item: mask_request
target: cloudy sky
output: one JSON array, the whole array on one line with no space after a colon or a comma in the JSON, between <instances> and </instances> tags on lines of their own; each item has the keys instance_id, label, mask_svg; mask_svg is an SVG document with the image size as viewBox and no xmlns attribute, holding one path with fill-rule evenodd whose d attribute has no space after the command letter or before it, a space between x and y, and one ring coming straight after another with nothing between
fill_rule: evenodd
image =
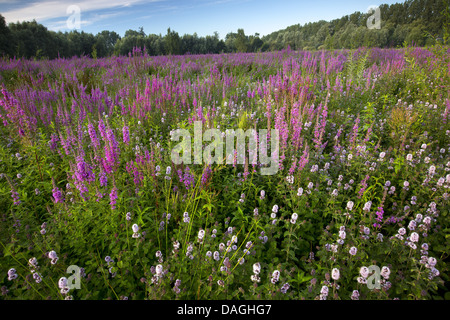
<instances>
[{"instance_id":1,"label":"cloudy sky","mask_svg":"<svg viewBox=\"0 0 450 320\"><path fill-rule=\"evenodd\" d=\"M216 30L219 34L220 38L224 38L228 32L236 32L238 28L243 28L246 34L258 33L262 36L294 24L303 24L320 20L331 20L356 11L366 12L370 6L375 6L384 3L390 4L404 1L376 0L317 0L313 1L293 0L140 0L53 0L35 1L25 0L0 0L0 14L4 16L7 23L21 21L30 21L34 19L51 30L60 31L71 31L68 27L95 34L103 30L117 31L122 37L127 29L137 30L142 26L145 33L165 34L169 27L182 35L197 32L198 36L212 35Z\"/></svg>"}]
</instances>

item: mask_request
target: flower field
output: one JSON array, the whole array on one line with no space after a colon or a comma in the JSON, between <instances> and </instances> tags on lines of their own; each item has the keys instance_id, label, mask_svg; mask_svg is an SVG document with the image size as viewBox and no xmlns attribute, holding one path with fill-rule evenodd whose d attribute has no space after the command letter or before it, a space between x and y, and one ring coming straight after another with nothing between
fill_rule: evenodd
<instances>
[{"instance_id":1,"label":"flower field","mask_svg":"<svg viewBox=\"0 0 450 320\"><path fill-rule=\"evenodd\" d=\"M371 300L448 299L450 165L450 49L436 46L428 48L368 49L329 51L293 51L289 49L277 52L170 56L151 56L137 49L127 56L93 59L88 57L50 60L0 60L0 300L114 299L215 300L223 299L312 300ZM266 164L234 159L229 163L173 163L171 153L177 143L171 137L178 128L194 133L194 123L201 123L203 130L218 128L225 138L230 130L276 129L279 134L276 174L260 174ZM202 151L212 142L202 141Z\"/></svg>"}]
</instances>

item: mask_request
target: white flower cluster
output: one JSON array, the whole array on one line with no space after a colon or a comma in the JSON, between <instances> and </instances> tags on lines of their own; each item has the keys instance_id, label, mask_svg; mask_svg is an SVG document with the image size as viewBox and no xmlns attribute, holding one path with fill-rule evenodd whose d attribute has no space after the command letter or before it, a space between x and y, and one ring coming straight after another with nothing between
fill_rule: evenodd
<instances>
[{"instance_id":1,"label":"white flower cluster","mask_svg":"<svg viewBox=\"0 0 450 320\"><path fill-rule=\"evenodd\" d=\"M151 279L152 284L157 283L155 284L159 283L160 279L162 278L164 274L164 270L162 265L160 264L155 267L152 266L151 271L154 274L152 278Z\"/></svg>"},{"instance_id":2,"label":"white flower cluster","mask_svg":"<svg viewBox=\"0 0 450 320\"><path fill-rule=\"evenodd\" d=\"M11 281L17 278L18 276L15 269L14 268L10 268L12 269L9 269L7 275L8 273L8 280Z\"/></svg>"},{"instance_id":3,"label":"white flower cluster","mask_svg":"<svg viewBox=\"0 0 450 320\"><path fill-rule=\"evenodd\" d=\"M58 282L58 285L60 289L61 294L66 295L66 300L72 300L72 296L68 296L68 294L70 290L70 288L68 284L68 279L65 277L61 277Z\"/></svg>"},{"instance_id":4,"label":"white flower cluster","mask_svg":"<svg viewBox=\"0 0 450 320\"><path fill-rule=\"evenodd\" d=\"M162 252L158 250L155 254L158 259L158 263L163 263L163 257Z\"/></svg>"},{"instance_id":5,"label":"white flower cluster","mask_svg":"<svg viewBox=\"0 0 450 320\"><path fill-rule=\"evenodd\" d=\"M292 224L296 224L297 218L298 220L298 215L297 213L293 213L291 217L290 221Z\"/></svg>"},{"instance_id":6,"label":"white flower cluster","mask_svg":"<svg viewBox=\"0 0 450 320\"><path fill-rule=\"evenodd\" d=\"M294 182L294 176L291 175L286 177L286 181L290 184L293 184Z\"/></svg>"},{"instance_id":7,"label":"white flower cluster","mask_svg":"<svg viewBox=\"0 0 450 320\"><path fill-rule=\"evenodd\" d=\"M139 227L137 224L133 224L132 227L132 229L133 233L132 238L138 238L142 235L138 232L140 228Z\"/></svg>"},{"instance_id":8,"label":"white flower cluster","mask_svg":"<svg viewBox=\"0 0 450 320\"><path fill-rule=\"evenodd\" d=\"M259 275L261 270L261 266L259 262L253 264L253 275L251 275L251 280L254 282L260 282L260 277Z\"/></svg>"},{"instance_id":9,"label":"white flower cluster","mask_svg":"<svg viewBox=\"0 0 450 320\"><path fill-rule=\"evenodd\" d=\"M184 212L183 215L183 221L184 223L188 223L190 222L190 218L188 212Z\"/></svg>"},{"instance_id":10,"label":"white flower cluster","mask_svg":"<svg viewBox=\"0 0 450 320\"><path fill-rule=\"evenodd\" d=\"M328 286L324 285L324 287L323 285L320 291L320 295L319 296L320 300L326 300L328 296L329 292L329 290Z\"/></svg>"},{"instance_id":11,"label":"white flower cluster","mask_svg":"<svg viewBox=\"0 0 450 320\"><path fill-rule=\"evenodd\" d=\"M29 263L30 270L31 274L32 272L33 278L36 282L36 283L40 283L42 281L42 277L40 273L36 272L39 268L37 260L34 256L33 258L29 259L28 263Z\"/></svg>"},{"instance_id":12,"label":"white flower cluster","mask_svg":"<svg viewBox=\"0 0 450 320\"><path fill-rule=\"evenodd\" d=\"M381 279L380 284L380 285L383 289L387 290L391 287L391 283L388 281L391 272L388 266L383 266L380 271L380 275L381 275L383 279ZM363 284L367 284L367 280L369 276L369 268L363 265L360 269L360 277L357 278L357 282Z\"/></svg>"},{"instance_id":13,"label":"white flower cluster","mask_svg":"<svg viewBox=\"0 0 450 320\"><path fill-rule=\"evenodd\" d=\"M179 286L181 285L181 280L179 279L177 279L174 284L173 291L177 294L179 294L181 290L180 290Z\"/></svg>"},{"instance_id":14,"label":"white flower cluster","mask_svg":"<svg viewBox=\"0 0 450 320\"><path fill-rule=\"evenodd\" d=\"M279 281L280 271L278 270L274 270L276 271L273 271L271 279L271 283L274 284L278 282Z\"/></svg>"},{"instance_id":15,"label":"white flower cluster","mask_svg":"<svg viewBox=\"0 0 450 320\"><path fill-rule=\"evenodd\" d=\"M271 217L273 220L272 219L272 224L276 224L276 214L277 214L279 209L278 205L275 204L272 209Z\"/></svg>"},{"instance_id":16,"label":"white flower cluster","mask_svg":"<svg viewBox=\"0 0 450 320\"><path fill-rule=\"evenodd\" d=\"M58 257L55 251L51 250L53 251L48 252L47 256L48 256L49 259L51 259L51 264L56 264L59 258Z\"/></svg>"}]
</instances>

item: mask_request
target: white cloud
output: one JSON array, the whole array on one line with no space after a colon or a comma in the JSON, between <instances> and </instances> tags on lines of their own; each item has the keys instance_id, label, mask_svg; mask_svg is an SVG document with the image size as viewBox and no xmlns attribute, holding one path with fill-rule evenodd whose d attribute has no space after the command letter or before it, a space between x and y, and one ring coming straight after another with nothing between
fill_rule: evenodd
<instances>
[{"instance_id":1,"label":"white cloud","mask_svg":"<svg viewBox=\"0 0 450 320\"><path fill-rule=\"evenodd\" d=\"M14 22L30 21L34 19L39 22L64 17L68 17L67 8L72 5L77 5L80 9L81 15L88 12L118 8L129 7L141 3L148 2L150 1L138 0L128 0L124 4L124 0L84 0L76 1L72 0L56 1L49 1L33 2L22 8L2 12L3 17L4 16L7 23ZM162 0L152 0L149 2L164 1Z\"/></svg>"}]
</instances>

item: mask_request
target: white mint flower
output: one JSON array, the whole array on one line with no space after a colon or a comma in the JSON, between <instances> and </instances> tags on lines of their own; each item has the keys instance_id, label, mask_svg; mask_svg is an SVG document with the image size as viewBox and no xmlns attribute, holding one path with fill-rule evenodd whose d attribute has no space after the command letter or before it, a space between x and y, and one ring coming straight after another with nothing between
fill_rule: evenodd
<instances>
[{"instance_id":1,"label":"white mint flower","mask_svg":"<svg viewBox=\"0 0 450 320\"><path fill-rule=\"evenodd\" d=\"M358 290L353 290L351 297L352 300L359 300L359 298L360 294L359 294Z\"/></svg>"},{"instance_id":2,"label":"white mint flower","mask_svg":"<svg viewBox=\"0 0 450 320\"><path fill-rule=\"evenodd\" d=\"M252 276L251 274L251 278L250 276L252 282L260 282L260 277L258 275L254 274Z\"/></svg>"},{"instance_id":3,"label":"white mint flower","mask_svg":"<svg viewBox=\"0 0 450 320\"><path fill-rule=\"evenodd\" d=\"M163 267L162 265L158 265L155 267L155 271L158 276L161 276L163 271Z\"/></svg>"},{"instance_id":4,"label":"white mint flower","mask_svg":"<svg viewBox=\"0 0 450 320\"><path fill-rule=\"evenodd\" d=\"M260 199L264 199L265 197L265 191L263 190L261 190L260 195Z\"/></svg>"},{"instance_id":5,"label":"white mint flower","mask_svg":"<svg viewBox=\"0 0 450 320\"><path fill-rule=\"evenodd\" d=\"M360 274L364 279L368 279L367 278L369 275L369 269L366 267L364 266L360 268Z\"/></svg>"},{"instance_id":6,"label":"white mint flower","mask_svg":"<svg viewBox=\"0 0 450 320\"><path fill-rule=\"evenodd\" d=\"M48 257L51 259L56 259L58 258L56 252L52 250L53 251L51 251L48 253Z\"/></svg>"},{"instance_id":7,"label":"white mint flower","mask_svg":"<svg viewBox=\"0 0 450 320\"><path fill-rule=\"evenodd\" d=\"M339 269L335 268L334 269L333 267L331 276L333 280L339 280L340 276L340 272Z\"/></svg>"},{"instance_id":8,"label":"white mint flower","mask_svg":"<svg viewBox=\"0 0 450 320\"><path fill-rule=\"evenodd\" d=\"M365 203L364 206L363 210L366 211L370 211L370 210L372 203L373 202L369 201Z\"/></svg>"},{"instance_id":9,"label":"white mint flower","mask_svg":"<svg viewBox=\"0 0 450 320\"><path fill-rule=\"evenodd\" d=\"M256 276L257 275L259 274L261 270L261 266L259 262L258 262L254 264L253 265L253 272Z\"/></svg>"},{"instance_id":10,"label":"white mint flower","mask_svg":"<svg viewBox=\"0 0 450 320\"><path fill-rule=\"evenodd\" d=\"M436 167L433 165L432 164L429 168L429 170L428 170L430 175L436 174L435 173Z\"/></svg>"},{"instance_id":11,"label":"white mint flower","mask_svg":"<svg viewBox=\"0 0 450 320\"><path fill-rule=\"evenodd\" d=\"M66 277L63 277L59 279L58 285L60 289L62 289L68 287L68 282Z\"/></svg>"},{"instance_id":12,"label":"white mint flower","mask_svg":"<svg viewBox=\"0 0 450 320\"><path fill-rule=\"evenodd\" d=\"M384 266L383 266L381 270L381 275L382 275L384 279L388 279L390 274L390 269L388 267Z\"/></svg>"},{"instance_id":13,"label":"white mint flower","mask_svg":"<svg viewBox=\"0 0 450 320\"><path fill-rule=\"evenodd\" d=\"M357 282L363 284L367 284L367 279L363 277L358 277L357 280Z\"/></svg>"},{"instance_id":14,"label":"white mint flower","mask_svg":"<svg viewBox=\"0 0 450 320\"><path fill-rule=\"evenodd\" d=\"M347 204L347 209L351 211L354 205L354 202L352 201L348 201Z\"/></svg>"},{"instance_id":15,"label":"white mint flower","mask_svg":"<svg viewBox=\"0 0 450 320\"><path fill-rule=\"evenodd\" d=\"M430 267L434 267L435 266L437 262L436 258L432 257L429 257L427 263Z\"/></svg>"},{"instance_id":16,"label":"white mint flower","mask_svg":"<svg viewBox=\"0 0 450 320\"><path fill-rule=\"evenodd\" d=\"M422 221L423 217L423 215L419 213L416 215L416 217L415 221L418 223L420 223Z\"/></svg>"},{"instance_id":17,"label":"white mint flower","mask_svg":"<svg viewBox=\"0 0 450 320\"><path fill-rule=\"evenodd\" d=\"M321 289L320 293L322 294L320 295L327 296L328 296L329 290L330 289L326 286L323 286Z\"/></svg>"}]
</instances>

